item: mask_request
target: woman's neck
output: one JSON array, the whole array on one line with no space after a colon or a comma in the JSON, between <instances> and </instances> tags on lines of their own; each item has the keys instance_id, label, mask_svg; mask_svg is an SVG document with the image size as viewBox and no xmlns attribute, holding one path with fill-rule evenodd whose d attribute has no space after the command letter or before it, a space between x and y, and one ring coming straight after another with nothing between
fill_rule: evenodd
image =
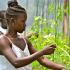
<instances>
[{"instance_id":1,"label":"woman's neck","mask_svg":"<svg viewBox=\"0 0 70 70\"><path fill-rule=\"evenodd\" d=\"M16 30L15 32L13 28L9 29L8 30L6 36L13 38L17 38L18 36Z\"/></svg>"}]
</instances>

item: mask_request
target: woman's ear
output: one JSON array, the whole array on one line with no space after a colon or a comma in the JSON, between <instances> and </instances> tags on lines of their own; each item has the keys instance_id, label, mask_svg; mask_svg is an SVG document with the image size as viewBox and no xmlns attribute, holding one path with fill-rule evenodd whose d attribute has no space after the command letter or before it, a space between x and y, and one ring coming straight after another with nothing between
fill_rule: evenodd
<instances>
[{"instance_id":1,"label":"woman's ear","mask_svg":"<svg viewBox=\"0 0 70 70\"><path fill-rule=\"evenodd\" d=\"M15 24L15 22L16 22L14 18L11 18L11 23Z\"/></svg>"},{"instance_id":2,"label":"woman's ear","mask_svg":"<svg viewBox=\"0 0 70 70\"><path fill-rule=\"evenodd\" d=\"M9 20L13 23L14 22L14 18L12 18Z\"/></svg>"},{"instance_id":3,"label":"woman's ear","mask_svg":"<svg viewBox=\"0 0 70 70\"><path fill-rule=\"evenodd\" d=\"M15 25L15 21L14 18L10 18L10 21L11 25L15 26L13 25Z\"/></svg>"}]
</instances>

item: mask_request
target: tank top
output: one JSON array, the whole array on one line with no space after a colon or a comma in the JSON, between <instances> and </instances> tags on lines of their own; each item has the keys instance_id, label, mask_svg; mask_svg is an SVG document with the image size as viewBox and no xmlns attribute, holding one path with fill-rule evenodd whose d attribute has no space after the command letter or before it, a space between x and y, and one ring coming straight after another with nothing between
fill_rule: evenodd
<instances>
[{"instance_id":1,"label":"tank top","mask_svg":"<svg viewBox=\"0 0 70 70\"><path fill-rule=\"evenodd\" d=\"M32 68L31 64L24 66L25 67L16 68L4 57L6 56L0 55L0 70L32 70ZM29 56L30 54L28 50L28 46L25 39L24 38L26 45L26 46L23 52L19 47L18 47L12 43L12 49L14 53L15 53L18 58L21 57Z\"/></svg>"}]
</instances>

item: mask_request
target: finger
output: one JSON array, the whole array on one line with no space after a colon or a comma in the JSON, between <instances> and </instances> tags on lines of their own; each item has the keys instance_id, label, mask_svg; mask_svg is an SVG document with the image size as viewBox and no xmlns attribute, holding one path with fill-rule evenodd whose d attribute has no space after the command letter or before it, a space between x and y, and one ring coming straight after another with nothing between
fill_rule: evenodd
<instances>
[{"instance_id":1,"label":"finger","mask_svg":"<svg viewBox=\"0 0 70 70\"><path fill-rule=\"evenodd\" d=\"M51 45L50 47L56 48L56 45Z\"/></svg>"}]
</instances>

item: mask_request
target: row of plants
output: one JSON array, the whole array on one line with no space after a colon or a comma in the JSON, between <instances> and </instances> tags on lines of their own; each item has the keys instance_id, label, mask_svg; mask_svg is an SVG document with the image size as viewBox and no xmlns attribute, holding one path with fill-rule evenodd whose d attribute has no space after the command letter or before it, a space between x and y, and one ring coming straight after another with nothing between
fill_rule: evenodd
<instances>
[{"instance_id":1,"label":"row of plants","mask_svg":"<svg viewBox=\"0 0 70 70\"><path fill-rule=\"evenodd\" d=\"M37 50L39 51L43 49L46 45L56 44L56 47L57 45L55 52L51 55L47 55L43 57L47 58L48 58L48 59L60 64L63 64L65 66L65 70L70 70L70 47L68 45L68 39L67 38L65 39L62 38L63 34L62 33L55 35L56 30L55 29L54 27L56 23L55 20L50 20L51 24L50 27L47 27L47 25L49 21L46 20L48 19L44 19L40 17L35 17L34 22L31 27L29 31L34 32L32 33L37 33L37 35L32 35L29 39ZM43 67L36 61L32 63L33 69L34 70L39 70L37 69L44 70L49 70L47 68Z\"/></svg>"},{"instance_id":2,"label":"row of plants","mask_svg":"<svg viewBox=\"0 0 70 70\"><path fill-rule=\"evenodd\" d=\"M67 9L63 9L63 6L59 4L58 6L57 4L55 8L54 5L55 4L50 3L48 7L48 13L47 11L48 17L46 18L44 18L39 16L34 18L34 22L33 22L32 26L31 26L29 31L34 32L32 33L37 33L37 35L32 35L29 39L37 50L39 51L43 49L41 48L43 48L47 45L56 44L57 47L56 48L55 52L53 54L44 56L45 58L49 58L48 59L60 64L62 64L66 67L65 68L64 70L70 70L70 46L68 45L70 40L69 41L69 37L63 38L63 29L62 31L63 27L63 13L64 11L67 12L68 16L70 15L70 10L69 12L70 5L68 5ZM33 69L34 70L40 70L38 69L43 70L48 70L48 69L42 66L36 61L32 63ZM54 18L47 18L49 17L51 13L52 13L53 17Z\"/></svg>"}]
</instances>

